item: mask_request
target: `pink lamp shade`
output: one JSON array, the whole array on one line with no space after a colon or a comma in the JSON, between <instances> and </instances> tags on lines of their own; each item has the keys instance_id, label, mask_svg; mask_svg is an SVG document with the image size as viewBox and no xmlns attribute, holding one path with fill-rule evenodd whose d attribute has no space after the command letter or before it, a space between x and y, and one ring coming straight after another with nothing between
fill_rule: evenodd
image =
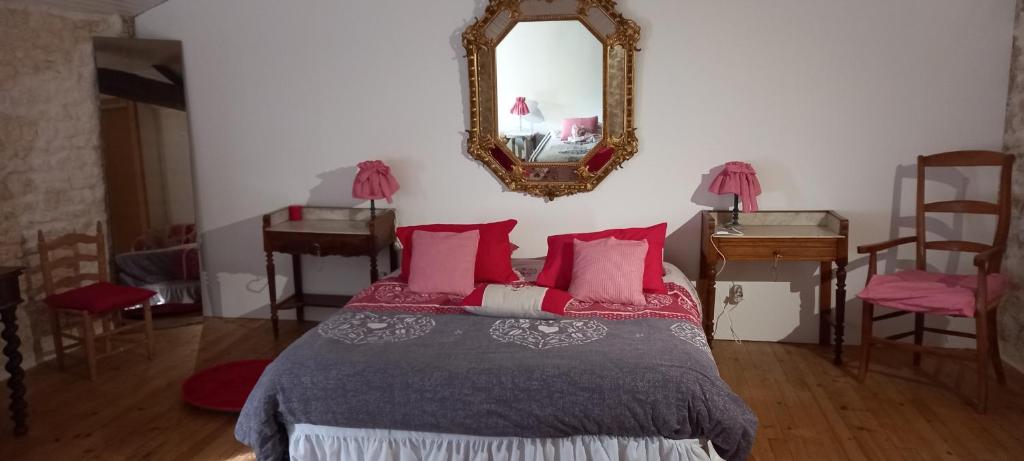
<instances>
[{"instance_id":1,"label":"pink lamp shade","mask_svg":"<svg viewBox=\"0 0 1024 461\"><path fill-rule=\"evenodd\" d=\"M381 199L386 199L388 203L392 203L392 196L399 188L399 184L396 179L391 173L389 167L381 161L377 160L363 161L358 164L358 171L353 183L352 196L358 199L374 200Z\"/></svg>"},{"instance_id":2,"label":"pink lamp shade","mask_svg":"<svg viewBox=\"0 0 1024 461\"><path fill-rule=\"evenodd\" d=\"M744 212L753 212L758 210L756 197L761 194L761 187L753 167L748 163L736 161L730 161L725 164L723 169L712 182L709 188L710 192L721 195L736 194L742 201Z\"/></svg>"},{"instance_id":3,"label":"pink lamp shade","mask_svg":"<svg viewBox=\"0 0 1024 461\"><path fill-rule=\"evenodd\" d=\"M530 112L529 108L526 102L526 97L516 97L515 103L512 107L510 113L521 117L529 114Z\"/></svg>"}]
</instances>

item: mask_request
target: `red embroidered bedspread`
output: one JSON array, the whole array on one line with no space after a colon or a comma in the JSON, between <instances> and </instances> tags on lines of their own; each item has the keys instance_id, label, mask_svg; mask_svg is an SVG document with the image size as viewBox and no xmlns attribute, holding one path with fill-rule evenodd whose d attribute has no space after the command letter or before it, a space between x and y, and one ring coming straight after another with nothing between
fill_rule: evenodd
<instances>
[{"instance_id":1,"label":"red embroidered bedspread","mask_svg":"<svg viewBox=\"0 0 1024 461\"><path fill-rule=\"evenodd\" d=\"M582 318L595 317L611 320L623 320L647 318L681 319L701 328L701 313L699 305L688 290L670 281L666 285L669 291L665 294L646 294L646 306L583 302L575 299L566 306L566 317ZM380 280L356 295L346 306L361 309L442 314L469 314L461 308L462 297L453 295L411 292L407 284L394 277ZM520 281L511 285L528 285L533 283Z\"/></svg>"}]
</instances>

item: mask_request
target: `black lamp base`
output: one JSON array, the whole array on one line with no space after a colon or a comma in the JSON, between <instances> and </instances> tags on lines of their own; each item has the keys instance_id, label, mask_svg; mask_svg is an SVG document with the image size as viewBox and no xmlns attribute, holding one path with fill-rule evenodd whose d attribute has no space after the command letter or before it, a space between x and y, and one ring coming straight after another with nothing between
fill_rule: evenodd
<instances>
[{"instance_id":1,"label":"black lamp base","mask_svg":"<svg viewBox=\"0 0 1024 461\"><path fill-rule=\"evenodd\" d=\"M734 194L734 202L732 212L732 219L725 227L729 229L737 230L743 228L739 223L739 198L738 194Z\"/></svg>"}]
</instances>

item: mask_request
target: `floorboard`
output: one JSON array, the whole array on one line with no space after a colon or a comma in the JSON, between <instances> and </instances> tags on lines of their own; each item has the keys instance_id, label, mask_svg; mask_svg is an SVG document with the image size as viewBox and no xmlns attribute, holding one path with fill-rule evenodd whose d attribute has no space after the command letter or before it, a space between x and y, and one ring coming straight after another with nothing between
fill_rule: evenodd
<instances>
[{"instance_id":1,"label":"floorboard","mask_svg":"<svg viewBox=\"0 0 1024 461\"><path fill-rule=\"evenodd\" d=\"M974 393L974 369L961 362L926 357L920 369L911 366L911 354L882 348L873 353L872 369L865 384L857 383L857 347L847 348L848 362L841 367L832 366L829 349L816 346L772 343L716 341L714 353L724 379L758 414L761 425L751 458L758 460L940 460L1023 459L1024 445L1024 377L1009 369L1007 388L992 384L989 414L977 415L969 403ZM253 459L251 452L233 438L234 415L205 411L186 406L180 399L180 383L195 370L225 361L254 358L272 358L310 326L282 321L282 339L274 342L267 320L209 318L200 324L157 330L158 357L150 363L140 354L125 353L101 360L99 381L93 383L84 378L84 365L71 359L68 372L59 372L51 361L28 372L30 434L14 439L10 420L0 418L0 460L186 460L237 461Z\"/></svg>"}]
</instances>

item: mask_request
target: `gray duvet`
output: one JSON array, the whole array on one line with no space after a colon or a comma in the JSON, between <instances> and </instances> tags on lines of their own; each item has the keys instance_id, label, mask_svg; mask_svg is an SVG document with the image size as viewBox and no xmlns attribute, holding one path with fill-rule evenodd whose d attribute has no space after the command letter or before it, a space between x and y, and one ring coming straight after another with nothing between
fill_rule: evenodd
<instances>
[{"instance_id":1,"label":"gray duvet","mask_svg":"<svg viewBox=\"0 0 1024 461\"><path fill-rule=\"evenodd\" d=\"M673 439L707 438L726 459L746 459L751 449L758 421L746 404L720 379L702 332L688 321L659 319L617 320L591 319L541 320L344 310L294 342L266 369L242 411L235 430L236 438L255 450L258 461L287 459L287 425L300 423L355 428L382 428L486 436L561 437L590 434L633 437L658 436Z\"/></svg>"}]
</instances>

